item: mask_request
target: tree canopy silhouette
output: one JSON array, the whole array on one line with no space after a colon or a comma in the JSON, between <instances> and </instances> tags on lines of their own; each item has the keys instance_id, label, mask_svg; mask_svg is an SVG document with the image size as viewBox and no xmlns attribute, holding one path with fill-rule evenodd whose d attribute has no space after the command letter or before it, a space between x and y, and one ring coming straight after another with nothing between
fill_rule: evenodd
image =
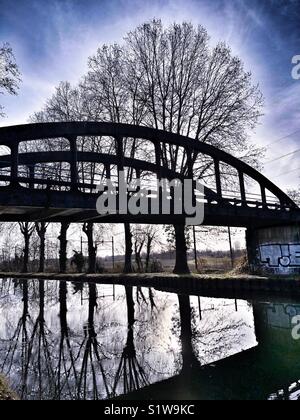
<instances>
[{"instance_id":1,"label":"tree canopy silhouette","mask_svg":"<svg viewBox=\"0 0 300 420\"><path fill-rule=\"evenodd\" d=\"M16 95L19 87L19 84L21 80L20 76L20 72L17 64L11 47L8 43L4 43L0 48L0 94L8 93L9 94ZM0 104L0 116L3 116L3 108Z\"/></svg>"},{"instance_id":2,"label":"tree canopy silhouette","mask_svg":"<svg viewBox=\"0 0 300 420\"><path fill-rule=\"evenodd\" d=\"M207 30L201 24L196 27L190 23L174 23L166 27L161 21L155 19L139 26L125 36L122 44L102 45L88 61L88 71L79 84L73 87L67 82L60 83L54 94L46 103L43 109L32 116L33 122L62 121L106 121L139 125L165 130L207 143L226 151L254 166L258 166L263 152L250 142L249 135L256 125L262 112L263 98L258 85L254 83L251 73L246 71L240 58L233 55L229 46L222 42L212 47ZM188 174L189 169L187 151L178 146L160 143L162 165L184 175ZM192 156L193 173L207 185L215 181L214 162L209 156L195 152ZM138 139L124 139L124 153L132 158L145 159L154 152ZM78 142L85 151L111 152L111 139L91 138L79 138ZM176 258L184 263L176 265L175 272L188 272L184 228L184 224L174 227L178 246L183 245ZM125 272L132 271L131 259L133 250L131 227L125 224L126 254ZM219 170L226 180L226 187L235 186L237 181L237 173L229 170L224 164ZM87 179L86 171L91 180L101 176L101 170L94 164L82 167L83 179ZM131 171L128 175L128 180L132 181Z\"/></svg>"}]
</instances>

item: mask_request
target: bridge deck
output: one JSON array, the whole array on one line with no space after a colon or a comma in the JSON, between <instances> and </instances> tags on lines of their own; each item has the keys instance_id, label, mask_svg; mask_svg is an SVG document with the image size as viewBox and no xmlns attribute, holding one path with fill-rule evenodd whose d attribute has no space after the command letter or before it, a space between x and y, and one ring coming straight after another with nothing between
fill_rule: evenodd
<instances>
[{"instance_id":1,"label":"bridge deck","mask_svg":"<svg viewBox=\"0 0 300 420\"><path fill-rule=\"evenodd\" d=\"M16 222L17 221L33 221L68 222L73 223L89 221L101 223L122 223L127 222L143 224L169 224L182 221L182 216L172 215L129 215L112 214L107 216L99 215L96 209L97 195L78 192L64 191L53 191L33 189L28 189L20 187L10 188L0 187L0 221ZM300 209L277 209L265 207L235 204L231 204L209 203L205 204L205 213L204 225L243 227L256 227L281 225L293 223L300 223Z\"/></svg>"}]
</instances>

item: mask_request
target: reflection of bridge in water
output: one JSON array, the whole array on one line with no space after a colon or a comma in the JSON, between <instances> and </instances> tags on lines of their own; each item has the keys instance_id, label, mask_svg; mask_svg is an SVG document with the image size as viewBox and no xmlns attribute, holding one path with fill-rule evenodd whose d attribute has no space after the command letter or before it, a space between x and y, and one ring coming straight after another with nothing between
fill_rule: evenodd
<instances>
[{"instance_id":1,"label":"reflection of bridge in water","mask_svg":"<svg viewBox=\"0 0 300 420\"><path fill-rule=\"evenodd\" d=\"M244 315L238 315L245 303L239 301L237 307L233 301L223 301L215 300L198 314L198 306L189 295L171 295L172 322L168 325L165 315L170 310L165 304L166 294L127 286L121 294L121 285L114 304L121 309L120 316L128 321L122 327L115 314L113 318L98 318L98 312L107 306L109 313L114 297L98 299L99 286L93 285L74 284L73 290L87 297L86 312L83 329L78 331L78 313L73 320L74 303L71 297L71 285L64 282L59 283L31 282L23 281L14 285L15 295L22 299L22 310L18 310L21 319L13 323L10 300L6 308L3 303L12 290L7 282L2 283L1 301L2 325L0 339L1 370L7 374L22 398L81 399L99 399L115 397L140 399L241 399L296 398L300 374L299 343L291 338L291 317L300 311L300 305L293 303L253 303L254 322L244 324ZM164 362L158 364L154 356L161 338L167 340L168 335L174 338L170 341L175 358L171 364L167 348L159 348L159 354ZM59 307L59 327L57 331L51 311L57 298ZM1 336L6 327L13 328L9 337ZM164 334L158 338L157 322ZM154 333L155 343L146 333ZM251 335L251 341L242 338L247 334ZM118 337L117 342L111 341L112 336ZM247 319L251 320L249 305ZM9 324L2 324L5 319L10 320ZM207 360L202 355L209 351ZM208 360L216 360L211 364L206 364ZM236 313L236 318L228 315ZM241 352L241 347L249 349Z\"/></svg>"},{"instance_id":2,"label":"reflection of bridge in water","mask_svg":"<svg viewBox=\"0 0 300 420\"><path fill-rule=\"evenodd\" d=\"M291 317L295 314L300 314L300 304L260 303L253 303L253 311L257 346L206 366L201 366L199 362L190 358L195 356L192 347L179 375L157 384L154 384L135 393L121 397L127 399L154 399L164 400L175 399L188 400L192 399L209 400L291 400L300 400L300 363L299 359L300 341L295 341L292 337L292 324ZM189 333L184 332L185 337L191 333L189 322L186 317L187 324L182 323L182 327L188 329Z\"/></svg>"}]
</instances>

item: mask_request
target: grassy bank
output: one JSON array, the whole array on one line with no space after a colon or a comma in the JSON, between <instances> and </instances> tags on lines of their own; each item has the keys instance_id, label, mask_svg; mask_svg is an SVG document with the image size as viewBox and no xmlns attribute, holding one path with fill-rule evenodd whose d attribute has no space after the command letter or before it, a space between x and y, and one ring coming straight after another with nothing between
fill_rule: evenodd
<instances>
[{"instance_id":1,"label":"grassy bank","mask_svg":"<svg viewBox=\"0 0 300 420\"><path fill-rule=\"evenodd\" d=\"M249 296L259 295L269 299L270 296L296 298L300 298L300 278L276 278L255 276L246 274L234 274L230 273L216 274L194 274L178 275L167 273L143 274L83 274L31 273L24 274L16 273L0 273L0 278L21 279L23 280L36 279L48 281L50 280L71 281L87 283L89 282L101 284L148 287L153 287L159 290L176 293L214 297L226 297L230 299L249 299Z\"/></svg>"},{"instance_id":2,"label":"grassy bank","mask_svg":"<svg viewBox=\"0 0 300 420\"><path fill-rule=\"evenodd\" d=\"M6 380L0 374L0 400L17 400L17 398L16 396L9 387Z\"/></svg>"}]
</instances>

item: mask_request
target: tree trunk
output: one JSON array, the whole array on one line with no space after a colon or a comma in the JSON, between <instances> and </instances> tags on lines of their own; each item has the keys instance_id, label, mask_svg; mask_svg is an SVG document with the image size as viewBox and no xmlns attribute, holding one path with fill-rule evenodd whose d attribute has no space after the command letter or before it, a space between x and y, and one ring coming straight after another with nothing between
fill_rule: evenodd
<instances>
[{"instance_id":1,"label":"tree trunk","mask_svg":"<svg viewBox=\"0 0 300 420\"><path fill-rule=\"evenodd\" d=\"M133 272L132 263L132 256L133 252L132 237L131 228L129 223L125 223L124 225L125 231L125 248L126 246L125 253L125 258L124 273L131 273Z\"/></svg>"},{"instance_id":2,"label":"tree trunk","mask_svg":"<svg viewBox=\"0 0 300 420\"><path fill-rule=\"evenodd\" d=\"M145 271L145 273L149 272L150 257L151 253L152 241L153 241L152 237L148 236L147 240L146 253Z\"/></svg>"},{"instance_id":3,"label":"tree trunk","mask_svg":"<svg viewBox=\"0 0 300 420\"><path fill-rule=\"evenodd\" d=\"M141 244L135 243L135 259L137 266L139 274L143 272L143 264L141 254L143 246L144 243Z\"/></svg>"},{"instance_id":4,"label":"tree trunk","mask_svg":"<svg viewBox=\"0 0 300 420\"><path fill-rule=\"evenodd\" d=\"M36 223L36 230L40 239L40 243L39 262L39 267L38 271L42 273L43 272L45 271L45 239L47 228L47 226L45 222L40 222L42 223Z\"/></svg>"},{"instance_id":5,"label":"tree trunk","mask_svg":"<svg viewBox=\"0 0 300 420\"><path fill-rule=\"evenodd\" d=\"M173 270L174 274L189 274L190 270L188 265L187 250L185 231L185 225L183 224L177 224L175 225L174 226L175 230L176 244L176 263L174 271Z\"/></svg>"},{"instance_id":6,"label":"tree trunk","mask_svg":"<svg viewBox=\"0 0 300 420\"><path fill-rule=\"evenodd\" d=\"M60 271L61 273L65 273L67 269L67 242L68 244L67 237L67 232L70 225L69 223L63 222L65 223L61 223L61 229L60 234L58 238L60 242L59 261Z\"/></svg>"},{"instance_id":7,"label":"tree trunk","mask_svg":"<svg viewBox=\"0 0 300 420\"><path fill-rule=\"evenodd\" d=\"M24 232L23 237L24 235L24 250L23 265L22 272L24 273L28 273L29 256L30 248L30 236L28 232Z\"/></svg>"},{"instance_id":8,"label":"tree trunk","mask_svg":"<svg viewBox=\"0 0 300 420\"><path fill-rule=\"evenodd\" d=\"M96 272L96 262L97 250L97 246L94 246L94 242L93 233L94 223L90 222L85 224L84 223L83 230L87 237L88 241L88 259L89 257L88 266L88 273L92 274Z\"/></svg>"}]
</instances>

